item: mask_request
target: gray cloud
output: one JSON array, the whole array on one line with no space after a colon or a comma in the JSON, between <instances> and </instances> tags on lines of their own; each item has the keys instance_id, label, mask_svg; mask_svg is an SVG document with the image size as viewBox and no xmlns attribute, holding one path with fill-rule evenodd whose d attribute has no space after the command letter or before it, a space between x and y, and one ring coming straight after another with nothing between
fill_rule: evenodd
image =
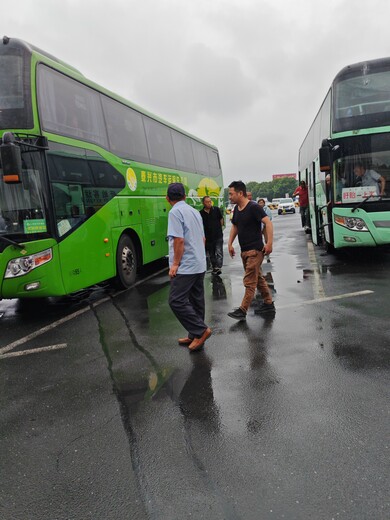
<instances>
[{"instance_id":1,"label":"gray cloud","mask_svg":"<svg viewBox=\"0 0 390 520\"><path fill-rule=\"evenodd\" d=\"M170 116L187 124L191 124L204 114L224 120L238 117L244 112L249 111L256 101L260 88L255 79L245 75L238 59L230 56L222 55L202 44L194 44L184 51L176 60L168 65L165 63L154 68L145 68L141 75L135 82L134 87L136 96L144 99L146 104L157 109L161 106L169 107Z\"/></svg>"},{"instance_id":2,"label":"gray cloud","mask_svg":"<svg viewBox=\"0 0 390 520\"><path fill-rule=\"evenodd\" d=\"M75 66L91 79L194 134L217 145L220 150L226 184L235 178L266 180L274 173L296 171L298 149L335 75L347 64L390 55L390 43L387 26L390 13L390 3L380 0L293 0L152 0L112 0L108 3L101 0L64 0L59 3L48 0L19 0L17 9L8 9L2 13L2 27L6 34L27 40Z\"/></svg>"}]
</instances>

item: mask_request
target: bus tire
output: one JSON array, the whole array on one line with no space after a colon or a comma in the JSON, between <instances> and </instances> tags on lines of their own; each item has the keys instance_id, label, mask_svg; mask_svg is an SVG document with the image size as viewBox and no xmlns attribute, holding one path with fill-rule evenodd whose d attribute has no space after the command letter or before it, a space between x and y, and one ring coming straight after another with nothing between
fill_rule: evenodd
<instances>
[{"instance_id":1,"label":"bus tire","mask_svg":"<svg viewBox=\"0 0 390 520\"><path fill-rule=\"evenodd\" d=\"M121 236L121 237L118 243L116 258L117 272L116 280L117 284L120 288L126 289L133 285L136 279L137 271L137 256L136 249L131 238L125 234Z\"/></svg>"}]
</instances>

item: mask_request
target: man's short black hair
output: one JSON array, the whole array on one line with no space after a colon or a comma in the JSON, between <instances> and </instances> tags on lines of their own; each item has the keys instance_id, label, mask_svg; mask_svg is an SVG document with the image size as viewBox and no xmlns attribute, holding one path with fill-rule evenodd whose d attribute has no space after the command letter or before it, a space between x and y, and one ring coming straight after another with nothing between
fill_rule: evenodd
<instances>
[{"instance_id":1,"label":"man's short black hair","mask_svg":"<svg viewBox=\"0 0 390 520\"><path fill-rule=\"evenodd\" d=\"M206 198L210 198L210 199L212 198L208 195L204 195L206 196L203 196L202 201L203 204Z\"/></svg>"},{"instance_id":2,"label":"man's short black hair","mask_svg":"<svg viewBox=\"0 0 390 520\"><path fill-rule=\"evenodd\" d=\"M237 193L241 191L242 191L244 196L246 197L247 196L246 187L245 183L242 181L234 181L228 185L229 188L233 188Z\"/></svg>"}]
</instances>

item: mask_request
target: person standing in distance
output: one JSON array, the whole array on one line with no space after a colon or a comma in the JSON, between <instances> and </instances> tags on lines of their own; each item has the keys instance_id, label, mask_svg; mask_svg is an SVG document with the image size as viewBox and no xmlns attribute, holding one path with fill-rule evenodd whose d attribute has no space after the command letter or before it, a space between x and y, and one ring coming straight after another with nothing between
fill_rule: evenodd
<instances>
[{"instance_id":1,"label":"person standing in distance","mask_svg":"<svg viewBox=\"0 0 390 520\"><path fill-rule=\"evenodd\" d=\"M185 202L186 197L183 183L173 183L168 186L166 199L172 207L169 213L168 220L169 258L169 274L171 281L169 299L169 304L173 312L179 321L188 332L187 337L179 338L179 345L188 346L190 351L200 350L213 331L205 323L204 279L206 268L205 241L202 219L199 212Z\"/></svg>"},{"instance_id":2,"label":"person standing in distance","mask_svg":"<svg viewBox=\"0 0 390 520\"><path fill-rule=\"evenodd\" d=\"M258 201L259 206L263 209L266 214L270 219L272 222L272 213L268 206L266 204L264 199L261 197ZM267 237L267 232L266 228L262 222L261 228L262 226L262 231L264 239L264 241L266 244L268 240ZM271 262L268 254L266 256L267 258L267 262Z\"/></svg>"},{"instance_id":3,"label":"person standing in distance","mask_svg":"<svg viewBox=\"0 0 390 520\"><path fill-rule=\"evenodd\" d=\"M212 268L212 274L220 276L223 263L223 231L224 219L219 207L214 207L211 198L208 196L204 196L202 200L203 204L203 208L200 212L203 222L204 230L206 241L206 251L209 256Z\"/></svg>"},{"instance_id":4,"label":"person standing in distance","mask_svg":"<svg viewBox=\"0 0 390 520\"><path fill-rule=\"evenodd\" d=\"M302 228L306 229L309 225L309 211L308 190L305 181L301 180L299 186L294 190L293 197L299 194L299 201L301 220Z\"/></svg>"},{"instance_id":5,"label":"person standing in distance","mask_svg":"<svg viewBox=\"0 0 390 520\"><path fill-rule=\"evenodd\" d=\"M231 317L238 320L245 320L250 305L255 295L256 286L264 301L256 311L256 314L275 314L275 309L271 292L262 274L261 267L264 255L272 253L273 239L273 227L269 218L261 207L255 201L249 201L247 197L246 186L242 181L234 181L229 186L229 200L236 205L234 212L228 245L229 254L233 258L235 254L233 243L237 235L239 240L243 265L245 272L243 280L245 291L240 307L227 314ZM264 224L267 232L267 244L263 245L261 224Z\"/></svg>"}]
</instances>

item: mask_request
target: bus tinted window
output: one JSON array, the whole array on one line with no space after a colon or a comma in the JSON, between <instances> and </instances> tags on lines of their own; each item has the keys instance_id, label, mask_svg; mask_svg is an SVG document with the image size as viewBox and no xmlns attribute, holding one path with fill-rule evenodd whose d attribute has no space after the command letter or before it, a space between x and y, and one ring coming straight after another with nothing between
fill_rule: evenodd
<instances>
[{"instance_id":1,"label":"bus tinted window","mask_svg":"<svg viewBox=\"0 0 390 520\"><path fill-rule=\"evenodd\" d=\"M212 176L216 177L221 174L221 173L218 154L215 150L212 149L207 147L206 150L208 162L210 176Z\"/></svg>"},{"instance_id":2,"label":"bus tinted window","mask_svg":"<svg viewBox=\"0 0 390 520\"><path fill-rule=\"evenodd\" d=\"M104 113L107 125L107 130L110 149L119 156L143 162L149 162L148 152L144 127L141 114L140 113L105 96L102 96L102 101Z\"/></svg>"},{"instance_id":3,"label":"bus tinted window","mask_svg":"<svg viewBox=\"0 0 390 520\"><path fill-rule=\"evenodd\" d=\"M208 159L206 153L206 146L196 141L192 141L193 152L194 152L196 170L198 173L202 173L207 175L209 174Z\"/></svg>"},{"instance_id":4,"label":"bus tinted window","mask_svg":"<svg viewBox=\"0 0 390 520\"><path fill-rule=\"evenodd\" d=\"M30 67L31 59L27 52L20 49L13 49L12 46L2 46L0 48L0 128L32 128L33 124L30 84Z\"/></svg>"},{"instance_id":5,"label":"bus tinted window","mask_svg":"<svg viewBox=\"0 0 390 520\"><path fill-rule=\"evenodd\" d=\"M62 237L66 236L94 214L120 192L125 184L124 177L101 157L93 152L87 152L83 149L50 143L50 151L48 155L49 176L51 182L58 235Z\"/></svg>"},{"instance_id":6,"label":"bus tinted window","mask_svg":"<svg viewBox=\"0 0 390 520\"><path fill-rule=\"evenodd\" d=\"M0 78L0 110L9 109L16 109L24 107L23 71L23 60L22 56L0 56L0 67L3 72Z\"/></svg>"},{"instance_id":7,"label":"bus tinted window","mask_svg":"<svg viewBox=\"0 0 390 520\"><path fill-rule=\"evenodd\" d=\"M170 129L166 126L147 117L144 118L145 127L149 149L151 163L167 167L176 167L171 134Z\"/></svg>"},{"instance_id":8,"label":"bus tinted window","mask_svg":"<svg viewBox=\"0 0 390 520\"><path fill-rule=\"evenodd\" d=\"M92 180L91 173L86 160L80 157L68 157L57 155L54 156L50 154L48 156L48 160L50 168L50 175L51 179L66 182L71 182L81 184L91 184Z\"/></svg>"},{"instance_id":9,"label":"bus tinted window","mask_svg":"<svg viewBox=\"0 0 390 520\"><path fill-rule=\"evenodd\" d=\"M72 137L89 141L107 147L107 139L99 94L90 88L72 79L49 68L41 65L38 70L38 96L39 110L42 126L45 131L63 134Z\"/></svg>"},{"instance_id":10,"label":"bus tinted window","mask_svg":"<svg viewBox=\"0 0 390 520\"><path fill-rule=\"evenodd\" d=\"M95 186L102 187L111 187L123 189L125 186L125 180L122 174L119 172L103 159L93 158L94 159L89 158L88 162L91 169Z\"/></svg>"},{"instance_id":11,"label":"bus tinted window","mask_svg":"<svg viewBox=\"0 0 390 520\"><path fill-rule=\"evenodd\" d=\"M388 87L390 79L390 70L380 72L364 74L361 72L352 77L340 77L335 83L334 92L335 90L334 98L335 102L333 131L342 131L354 129L367 128L374 126L384 126L390 124L390 92Z\"/></svg>"},{"instance_id":12,"label":"bus tinted window","mask_svg":"<svg viewBox=\"0 0 390 520\"><path fill-rule=\"evenodd\" d=\"M174 130L172 132L173 143L176 160L177 168L182 170L191 171L195 171L195 166L193 154L191 144L190 138Z\"/></svg>"}]
</instances>

